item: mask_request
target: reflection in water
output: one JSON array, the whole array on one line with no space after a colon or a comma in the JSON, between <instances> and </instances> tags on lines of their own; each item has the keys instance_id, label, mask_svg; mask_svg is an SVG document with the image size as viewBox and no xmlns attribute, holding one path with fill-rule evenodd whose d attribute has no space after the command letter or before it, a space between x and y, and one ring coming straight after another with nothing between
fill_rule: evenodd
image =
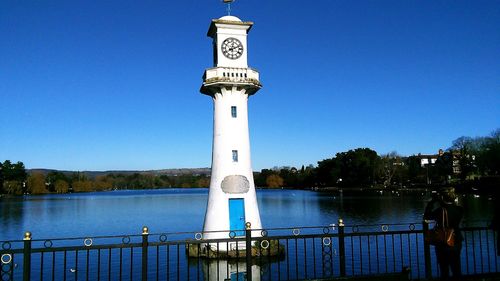
<instances>
[{"instance_id":1,"label":"reflection in water","mask_svg":"<svg viewBox=\"0 0 500 281\"><path fill-rule=\"evenodd\" d=\"M4 237L14 237L18 239L22 237L22 232L16 232L18 229L18 224L24 220L23 216L24 212L24 202L23 197L3 198L0 197L0 227L1 231L0 236L0 241Z\"/></svg>"},{"instance_id":2,"label":"reflection in water","mask_svg":"<svg viewBox=\"0 0 500 281\"><path fill-rule=\"evenodd\" d=\"M246 280L247 263L236 260L223 260L205 259L203 262L203 273L205 281L211 280L218 281L242 281ZM252 272L252 281L260 281L260 266L255 264L251 266Z\"/></svg>"},{"instance_id":3,"label":"reflection in water","mask_svg":"<svg viewBox=\"0 0 500 281\"><path fill-rule=\"evenodd\" d=\"M167 232L196 231L202 228L209 189L164 189L162 190L131 190L93 193L14 197L10 198L4 197L0 198L0 240L22 239L24 231L31 231L34 238L116 235L139 233L144 225L148 226L152 233ZM346 225L363 224L386 224L406 222L420 222L425 204L430 198L428 194L413 191L395 193L389 192L380 193L371 191L334 193L326 193L298 190L257 190L257 194L262 221L265 228L330 225L342 218ZM490 220L493 212L493 202L486 197L460 196L460 203L465 207L465 221L481 220L486 221Z\"/></svg>"},{"instance_id":4,"label":"reflection in water","mask_svg":"<svg viewBox=\"0 0 500 281\"><path fill-rule=\"evenodd\" d=\"M82 237L102 235L118 235L138 233L145 224L152 233L167 233L196 230L201 228L206 207L208 189L168 189L162 190L128 191L0 198L0 240L21 240L24 231L32 231L34 239L54 237ZM262 222L268 228L304 226L323 226L335 223L341 217L347 226L359 224L389 224L422 221L422 212L430 195L420 192L366 192L353 194L345 191L341 194L293 190L257 190ZM333 239L328 242L331 247L324 247L326 241L318 239L305 241L294 239L279 242L286 244L286 253L282 260L268 259L264 257L254 258L252 268L252 280L303 279L317 273L331 272L338 275L338 241ZM174 280L187 280L189 275L206 280L245 280L247 267L243 260L192 259L188 261L183 244L160 247L161 254L156 250L158 262L162 266L156 267L154 258L149 270L158 269L160 275L169 276ZM490 221L493 213L493 202L486 197L462 196L459 202L465 208L465 221ZM395 236L387 239L394 241L408 257L393 264L399 269L416 252L422 253L422 242L416 243L416 236L408 237ZM368 241L368 253L378 254L379 245L383 248L385 241L370 238L366 240L347 239L346 245L348 262L353 256L348 252L361 253L361 242ZM123 264L140 260L140 252L123 249ZM140 280L140 262L133 271L124 269L123 274L125 281L129 275ZM78 260L80 271L85 268L86 254L81 250ZM76 263L76 256L68 251L67 262L69 266ZM371 272L370 261L364 251L362 257ZM120 259L113 259L113 272L118 268ZM62 264L63 255L56 255L56 263ZM477 235L468 235L466 240L477 239ZM40 260L40 255L34 255L33 264ZM283 235L292 235L289 230L283 230ZM104 250L101 260L108 260ZM91 266L90 273L95 275L96 269ZM112 255L121 255L121 251L113 251ZM96 257L96 252L90 252L91 259ZM489 234L485 239L492 238L494 234ZM195 238L190 234L184 238ZM170 233L167 239L174 239ZM348 233L353 228L345 228ZM386 254L385 247L380 252ZM52 259L49 254L45 259ZM305 229L301 234L307 234Z\"/></svg>"}]
</instances>

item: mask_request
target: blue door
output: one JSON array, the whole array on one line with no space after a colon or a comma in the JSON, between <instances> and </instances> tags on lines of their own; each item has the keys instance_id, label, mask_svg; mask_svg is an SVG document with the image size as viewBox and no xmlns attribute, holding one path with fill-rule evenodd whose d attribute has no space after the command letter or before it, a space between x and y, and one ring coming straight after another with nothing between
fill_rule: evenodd
<instances>
[{"instance_id":1,"label":"blue door","mask_svg":"<svg viewBox=\"0 0 500 281\"><path fill-rule=\"evenodd\" d=\"M245 231L245 218L244 203L244 199L240 198L236 198L238 199L229 199L229 207L230 225L230 229L231 231L235 231L237 237L238 236L244 236L245 234L244 229Z\"/></svg>"},{"instance_id":2,"label":"blue door","mask_svg":"<svg viewBox=\"0 0 500 281\"><path fill-rule=\"evenodd\" d=\"M230 281L245 281L246 279L246 272L240 272L238 273L231 273L230 277Z\"/></svg>"}]
</instances>

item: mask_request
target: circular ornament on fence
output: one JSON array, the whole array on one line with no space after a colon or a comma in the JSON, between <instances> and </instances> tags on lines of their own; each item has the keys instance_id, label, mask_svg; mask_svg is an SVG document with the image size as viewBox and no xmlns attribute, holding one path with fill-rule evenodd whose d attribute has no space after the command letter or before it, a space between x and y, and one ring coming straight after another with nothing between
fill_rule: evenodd
<instances>
[{"instance_id":1,"label":"circular ornament on fence","mask_svg":"<svg viewBox=\"0 0 500 281\"><path fill-rule=\"evenodd\" d=\"M196 240L201 240L203 237L202 233L196 233L194 237L195 237Z\"/></svg>"},{"instance_id":2,"label":"circular ornament on fence","mask_svg":"<svg viewBox=\"0 0 500 281\"><path fill-rule=\"evenodd\" d=\"M2 243L2 248L3 250L7 250L11 249L11 243L7 241Z\"/></svg>"},{"instance_id":3,"label":"circular ornament on fence","mask_svg":"<svg viewBox=\"0 0 500 281\"><path fill-rule=\"evenodd\" d=\"M0 259L1 259L1 263L5 265L6 264L10 264L12 260L12 255L10 254L3 254Z\"/></svg>"},{"instance_id":4,"label":"circular ornament on fence","mask_svg":"<svg viewBox=\"0 0 500 281\"><path fill-rule=\"evenodd\" d=\"M293 229L292 233L294 234L292 235L298 236L300 233L300 229Z\"/></svg>"},{"instance_id":5,"label":"circular ornament on fence","mask_svg":"<svg viewBox=\"0 0 500 281\"><path fill-rule=\"evenodd\" d=\"M415 223L414 225L413 223L409 225L409 229L412 231L416 230L415 229Z\"/></svg>"},{"instance_id":6,"label":"circular ornament on fence","mask_svg":"<svg viewBox=\"0 0 500 281\"><path fill-rule=\"evenodd\" d=\"M324 237L322 240L323 245L326 246L330 246L331 244L331 238L329 237Z\"/></svg>"},{"instance_id":7,"label":"circular ornament on fence","mask_svg":"<svg viewBox=\"0 0 500 281\"><path fill-rule=\"evenodd\" d=\"M330 228L328 227L324 227L323 230L324 235L325 234L329 234L330 232Z\"/></svg>"},{"instance_id":8,"label":"circular ornament on fence","mask_svg":"<svg viewBox=\"0 0 500 281\"><path fill-rule=\"evenodd\" d=\"M15 267L16 266L10 263L11 264L2 264L0 267L1 271L0 269L1 280L4 281L9 281L13 280L12 277L12 273L13 267Z\"/></svg>"},{"instance_id":9,"label":"circular ornament on fence","mask_svg":"<svg viewBox=\"0 0 500 281\"><path fill-rule=\"evenodd\" d=\"M90 238L86 238L85 240L84 238L84 244L87 248L88 247L92 246L93 242L94 241Z\"/></svg>"},{"instance_id":10,"label":"circular ornament on fence","mask_svg":"<svg viewBox=\"0 0 500 281\"><path fill-rule=\"evenodd\" d=\"M262 240L260 244L261 248L266 249L268 248L270 244L268 240Z\"/></svg>"},{"instance_id":11,"label":"circular ornament on fence","mask_svg":"<svg viewBox=\"0 0 500 281\"><path fill-rule=\"evenodd\" d=\"M166 242L167 240L167 235L165 234L161 234L159 237L159 241L162 242Z\"/></svg>"},{"instance_id":12,"label":"circular ornament on fence","mask_svg":"<svg viewBox=\"0 0 500 281\"><path fill-rule=\"evenodd\" d=\"M232 239L236 237L236 232L234 231L230 231L229 233L229 237Z\"/></svg>"},{"instance_id":13,"label":"circular ornament on fence","mask_svg":"<svg viewBox=\"0 0 500 281\"><path fill-rule=\"evenodd\" d=\"M51 248L53 246L53 242L50 240L45 240L44 243L44 247L47 248Z\"/></svg>"},{"instance_id":14,"label":"circular ornament on fence","mask_svg":"<svg viewBox=\"0 0 500 281\"><path fill-rule=\"evenodd\" d=\"M122 243L125 244L129 244L130 242L130 237L128 236L124 236L122 239Z\"/></svg>"},{"instance_id":15,"label":"circular ornament on fence","mask_svg":"<svg viewBox=\"0 0 500 281\"><path fill-rule=\"evenodd\" d=\"M383 232L387 232L389 228L388 225L383 225L382 224L381 229Z\"/></svg>"},{"instance_id":16,"label":"circular ornament on fence","mask_svg":"<svg viewBox=\"0 0 500 281\"><path fill-rule=\"evenodd\" d=\"M261 236L263 237L267 237L268 236L268 232L266 230L262 230L261 232Z\"/></svg>"},{"instance_id":17,"label":"circular ornament on fence","mask_svg":"<svg viewBox=\"0 0 500 281\"><path fill-rule=\"evenodd\" d=\"M352 228L352 232L355 233L359 232L359 226L353 226Z\"/></svg>"}]
</instances>

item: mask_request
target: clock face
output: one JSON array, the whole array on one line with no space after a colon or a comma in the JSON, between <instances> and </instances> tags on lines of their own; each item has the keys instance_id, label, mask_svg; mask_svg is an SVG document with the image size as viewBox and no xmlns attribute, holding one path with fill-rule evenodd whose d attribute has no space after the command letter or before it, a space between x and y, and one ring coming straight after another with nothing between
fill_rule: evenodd
<instances>
[{"instance_id":1,"label":"clock face","mask_svg":"<svg viewBox=\"0 0 500 281\"><path fill-rule=\"evenodd\" d=\"M243 53L243 46L241 42L237 39L231 37L224 40L221 47L222 52L227 58L232 59L238 59Z\"/></svg>"}]
</instances>

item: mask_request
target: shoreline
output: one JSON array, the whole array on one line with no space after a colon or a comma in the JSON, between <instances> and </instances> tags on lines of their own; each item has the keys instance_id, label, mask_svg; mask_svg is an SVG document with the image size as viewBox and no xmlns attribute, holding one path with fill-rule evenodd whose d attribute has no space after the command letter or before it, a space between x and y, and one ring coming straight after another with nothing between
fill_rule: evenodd
<instances>
[{"instance_id":1,"label":"shoreline","mask_svg":"<svg viewBox=\"0 0 500 281\"><path fill-rule=\"evenodd\" d=\"M256 190L285 191L296 190L336 194L348 193L351 195L371 195L374 193L381 194L388 193L397 194L402 193L423 192L427 193L442 187L413 187L409 188L405 187L386 187L388 188L380 187L345 187L331 186L329 187L324 187L320 188L316 187L296 188L284 187L278 188L256 187ZM38 194L24 194L20 195L4 194L0 194L0 198L19 198L29 196L44 196L76 194L101 193L119 191L134 191L139 192L143 191L166 190L207 190L208 192L209 187L163 187L159 188L126 189L118 189L98 190L78 192L57 193L53 192ZM485 195L494 195L486 190L470 189L458 188L456 193L477 195L481 194Z\"/></svg>"}]
</instances>

